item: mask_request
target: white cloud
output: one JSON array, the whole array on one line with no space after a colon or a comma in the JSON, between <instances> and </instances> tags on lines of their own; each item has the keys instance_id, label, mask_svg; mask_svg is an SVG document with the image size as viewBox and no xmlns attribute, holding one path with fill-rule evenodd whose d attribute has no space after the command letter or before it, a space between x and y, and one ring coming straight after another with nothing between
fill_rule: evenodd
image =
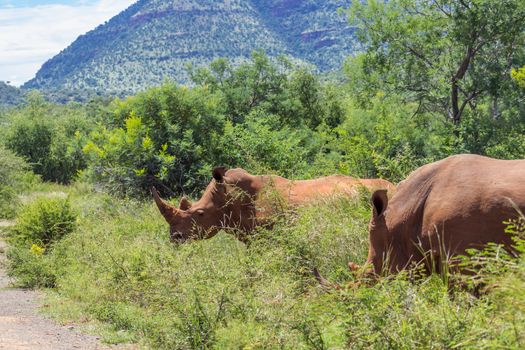
<instances>
[{"instance_id":1,"label":"white cloud","mask_svg":"<svg viewBox=\"0 0 525 350\"><path fill-rule=\"evenodd\" d=\"M97 0L93 3L82 2L78 5L68 5L54 4L20 8L0 8L0 81L10 81L14 85L20 85L33 77L44 62L60 52L79 36L103 23L136 1L137 0Z\"/></svg>"}]
</instances>

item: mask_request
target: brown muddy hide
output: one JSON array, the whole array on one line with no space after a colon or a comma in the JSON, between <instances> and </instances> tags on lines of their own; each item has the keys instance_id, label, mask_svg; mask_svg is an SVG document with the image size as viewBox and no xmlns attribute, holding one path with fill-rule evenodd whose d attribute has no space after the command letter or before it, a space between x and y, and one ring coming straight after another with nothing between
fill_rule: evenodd
<instances>
[{"instance_id":1,"label":"brown muddy hide","mask_svg":"<svg viewBox=\"0 0 525 350\"><path fill-rule=\"evenodd\" d=\"M397 190L389 202L384 190L376 190L371 198L373 212L369 228L369 252L367 263L373 266L376 274L383 272L394 273L415 268L423 268L425 273L439 272L452 268L461 272L461 267L457 265L459 255L463 255L470 249L483 249L489 243L501 244L512 253L513 238L506 230L505 221L519 217L518 212L525 212L525 160L500 160L474 155L455 155L442 160L422 166L414 171L397 186Z\"/></svg>"},{"instance_id":2,"label":"brown muddy hide","mask_svg":"<svg viewBox=\"0 0 525 350\"><path fill-rule=\"evenodd\" d=\"M372 213L372 217L369 226L369 249L367 261L367 264L372 265L375 273L380 274L384 266L387 257L385 253L389 250L390 243L389 241L390 233L387 228L385 216L388 205L387 190L376 190L371 197Z\"/></svg>"},{"instance_id":3,"label":"brown muddy hide","mask_svg":"<svg viewBox=\"0 0 525 350\"><path fill-rule=\"evenodd\" d=\"M432 270L432 266L426 266L431 261L426 261L421 251L422 247L416 247L413 240L404 235L404 229L406 225L411 226L411 220L397 220L396 215L389 208L389 202L386 190L376 190L372 195L371 199L372 211L372 216L369 226L369 252L366 264L373 268L374 275L380 275L384 273L390 274L397 273L410 267L413 267L420 263L424 264L423 266L428 272ZM421 243L421 237L417 240ZM371 274L372 270L366 270Z\"/></svg>"},{"instance_id":4,"label":"brown muddy hide","mask_svg":"<svg viewBox=\"0 0 525 350\"><path fill-rule=\"evenodd\" d=\"M173 206L160 198L155 188L152 188L151 192L160 211L170 226L170 240L173 242L181 243L192 237L194 235L198 235L201 233L195 228L200 227L211 227L211 225L206 225L205 219L202 211L197 211L191 210L191 203L184 197L181 199L179 208Z\"/></svg>"},{"instance_id":5,"label":"brown muddy hide","mask_svg":"<svg viewBox=\"0 0 525 350\"><path fill-rule=\"evenodd\" d=\"M222 167L213 169L213 179L207 187L202 197L196 203L190 203L184 196L181 200L178 209L160 198L154 187L151 191L154 199L160 211L170 226L170 237L172 242L181 243L191 239L208 239L214 236L222 229L230 229L242 225L240 209L249 207L250 197L247 202L242 200L244 191L238 187L239 180L226 176L226 169ZM254 216L249 213L244 213L246 218Z\"/></svg>"}]
</instances>

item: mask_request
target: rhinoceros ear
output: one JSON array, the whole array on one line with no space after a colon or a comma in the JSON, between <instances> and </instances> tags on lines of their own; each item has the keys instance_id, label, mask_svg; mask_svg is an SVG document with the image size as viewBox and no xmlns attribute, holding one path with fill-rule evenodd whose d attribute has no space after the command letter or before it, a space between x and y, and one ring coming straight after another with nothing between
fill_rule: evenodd
<instances>
[{"instance_id":1,"label":"rhinoceros ear","mask_svg":"<svg viewBox=\"0 0 525 350\"><path fill-rule=\"evenodd\" d=\"M161 213L169 223L174 216L177 210L176 208L168 203L161 199L158 193L154 187L151 188L151 193Z\"/></svg>"},{"instance_id":2,"label":"rhinoceros ear","mask_svg":"<svg viewBox=\"0 0 525 350\"><path fill-rule=\"evenodd\" d=\"M192 205L191 203L186 197L182 197L179 204L179 209L184 211L190 209Z\"/></svg>"},{"instance_id":3,"label":"rhinoceros ear","mask_svg":"<svg viewBox=\"0 0 525 350\"><path fill-rule=\"evenodd\" d=\"M371 201L372 206L373 210L373 218L375 218L383 214L385 211L388 205L388 201L387 190L383 189L379 189L381 190L377 190L372 194Z\"/></svg>"},{"instance_id":4,"label":"rhinoceros ear","mask_svg":"<svg viewBox=\"0 0 525 350\"><path fill-rule=\"evenodd\" d=\"M227 170L227 168L225 167L217 167L213 170L212 175L213 173L213 178L215 179L217 183L222 183L224 179L225 174Z\"/></svg>"}]
</instances>

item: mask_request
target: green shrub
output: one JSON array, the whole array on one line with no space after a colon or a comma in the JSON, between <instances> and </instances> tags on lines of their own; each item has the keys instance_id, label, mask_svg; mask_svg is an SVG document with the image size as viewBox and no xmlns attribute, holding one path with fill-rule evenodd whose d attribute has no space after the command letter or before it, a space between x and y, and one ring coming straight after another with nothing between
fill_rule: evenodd
<instances>
[{"instance_id":1,"label":"green shrub","mask_svg":"<svg viewBox=\"0 0 525 350\"><path fill-rule=\"evenodd\" d=\"M117 100L111 105L112 112L90 135L84 150L89 159L89 168L84 172L85 178L103 186L114 193L134 195L147 194L153 184L164 194L197 193L209 182L210 170L217 166L243 167L254 172L271 172L294 177L307 177L321 172L313 171L309 165L314 162L324 143L323 135L316 133L317 128L331 129L344 119L344 111L341 106L344 93L331 85L321 83L318 77L305 69L296 69L286 60L273 62L261 52L255 52L251 61L234 68L224 60L214 62L210 69L200 68L192 72L197 86L190 89L168 82L123 100ZM327 165L323 169L334 169Z\"/></svg>"},{"instance_id":2,"label":"green shrub","mask_svg":"<svg viewBox=\"0 0 525 350\"><path fill-rule=\"evenodd\" d=\"M228 122L225 128L223 137L221 138L223 155L222 156L230 167L242 167L255 175L278 171L279 175L291 178L305 177L309 169L308 163L314 160L319 148L319 141L317 135L307 128L299 128L281 127L278 116L265 114L259 110L254 110L246 119L244 124L234 125Z\"/></svg>"},{"instance_id":3,"label":"green shrub","mask_svg":"<svg viewBox=\"0 0 525 350\"><path fill-rule=\"evenodd\" d=\"M13 189L0 183L0 218L10 218L14 216L19 203L18 197Z\"/></svg>"},{"instance_id":4,"label":"green shrub","mask_svg":"<svg viewBox=\"0 0 525 350\"><path fill-rule=\"evenodd\" d=\"M43 197L35 199L35 201L22 208L16 219L16 224L12 229L10 235L15 245L30 247L35 244L45 249L49 248L63 237L73 231L75 227L77 214L72 210L69 199L55 198L48 198Z\"/></svg>"},{"instance_id":5,"label":"green shrub","mask_svg":"<svg viewBox=\"0 0 525 350\"><path fill-rule=\"evenodd\" d=\"M44 249L35 244L30 248L23 246L16 246L9 249L6 256L9 258L8 271L8 275L15 277L15 285L25 288L50 288L55 286L56 280L56 266L53 257L45 253Z\"/></svg>"},{"instance_id":6,"label":"green shrub","mask_svg":"<svg viewBox=\"0 0 525 350\"><path fill-rule=\"evenodd\" d=\"M18 194L23 191L28 190L32 184L38 182L38 178L30 172L30 166L22 159L0 145L0 218L11 218L14 216L19 205Z\"/></svg>"},{"instance_id":7,"label":"green shrub","mask_svg":"<svg viewBox=\"0 0 525 350\"><path fill-rule=\"evenodd\" d=\"M340 126L334 129L335 136L328 146L340 154L340 162L339 167L343 173L348 173L354 176L367 178L380 177L388 179L395 182L403 180L411 171L424 164L445 157L450 151L448 144L447 129L435 120L431 114L420 114L408 119L415 107L402 102L401 98L397 96L386 96L382 93L378 93L376 97L370 101L370 105L366 107L360 107L353 101L349 101L347 108L347 118Z\"/></svg>"},{"instance_id":8,"label":"green shrub","mask_svg":"<svg viewBox=\"0 0 525 350\"><path fill-rule=\"evenodd\" d=\"M72 209L68 199L40 197L22 208L16 218L16 224L8 232L8 236L11 246L8 252L9 263L8 268L8 273L16 278L16 285L29 288L46 287L54 287L56 282L57 274L60 268L56 261L57 255L52 254L54 245L66 235L71 233L75 229L77 214Z\"/></svg>"},{"instance_id":9,"label":"green shrub","mask_svg":"<svg viewBox=\"0 0 525 350\"><path fill-rule=\"evenodd\" d=\"M25 158L31 165L34 172L42 176L43 180L64 183L68 183L76 176L78 171L85 167L85 157L82 151L83 135L88 128L88 122L84 116L80 114L80 111L73 108L50 104L44 101L42 96L35 92L28 94L28 102L26 106L12 111L9 115L9 122L5 131L5 145L18 155Z\"/></svg>"},{"instance_id":10,"label":"green shrub","mask_svg":"<svg viewBox=\"0 0 525 350\"><path fill-rule=\"evenodd\" d=\"M191 192L203 186L209 175L203 176L202 170L221 163L220 150L218 141L223 132L223 122L217 97L211 94L207 88L188 89L171 83L166 83L159 87L150 89L131 98L115 101L112 106L113 114L91 134L84 150L90 161L90 166L85 175L94 182L101 184L113 193L134 195L147 193L153 184L161 191L171 195L175 192Z\"/></svg>"}]
</instances>

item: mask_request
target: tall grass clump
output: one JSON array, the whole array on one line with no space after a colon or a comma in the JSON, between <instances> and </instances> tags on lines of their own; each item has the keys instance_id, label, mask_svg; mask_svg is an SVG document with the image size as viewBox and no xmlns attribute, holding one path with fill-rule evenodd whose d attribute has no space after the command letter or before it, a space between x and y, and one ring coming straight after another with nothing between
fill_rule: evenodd
<instances>
[{"instance_id":1,"label":"tall grass clump","mask_svg":"<svg viewBox=\"0 0 525 350\"><path fill-rule=\"evenodd\" d=\"M56 279L57 269L55 257L52 253L54 246L65 236L71 233L75 228L77 215L72 208L68 199L58 198L50 198L40 197L21 209L16 218L16 225L9 230L9 239L11 247L7 254L10 260L9 269L9 274L17 277L17 285L30 288L41 287L54 287Z\"/></svg>"},{"instance_id":2,"label":"tall grass clump","mask_svg":"<svg viewBox=\"0 0 525 350\"><path fill-rule=\"evenodd\" d=\"M468 281L481 288L485 296L491 312L495 315L491 323L491 329L489 330L482 326L478 328L480 348L523 348L525 343L525 218L522 213L517 217L506 222L506 233L511 234L514 241L513 250L509 251L497 245L490 245L487 249L480 251L471 251L466 264L477 270L477 274L467 278Z\"/></svg>"}]
</instances>

